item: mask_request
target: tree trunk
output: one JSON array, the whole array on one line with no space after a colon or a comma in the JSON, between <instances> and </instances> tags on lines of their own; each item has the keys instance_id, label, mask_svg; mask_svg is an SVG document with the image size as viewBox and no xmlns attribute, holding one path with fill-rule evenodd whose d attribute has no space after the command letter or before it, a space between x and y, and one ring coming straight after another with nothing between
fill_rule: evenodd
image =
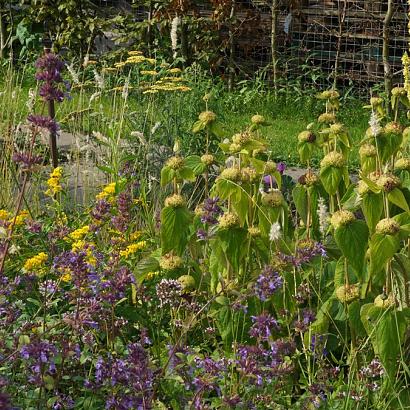
<instances>
[{"instance_id":1,"label":"tree trunk","mask_svg":"<svg viewBox=\"0 0 410 410\"><path fill-rule=\"evenodd\" d=\"M228 87L229 91L232 91L234 84L235 71L234 62L235 43L234 38L235 35L234 30L234 26L233 21L235 14L235 0L232 0L230 15L229 22L230 20L229 39L229 58L228 69L229 73L228 82Z\"/></svg>"},{"instance_id":2,"label":"tree trunk","mask_svg":"<svg viewBox=\"0 0 410 410\"><path fill-rule=\"evenodd\" d=\"M392 86L392 73L391 66L389 60L389 51L390 29L390 24L392 19L394 6L394 0L388 0L388 8L384 19L383 28L383 56L384 76L385 92L388 100L387 107L387 113L390 114L391 110L391 99L390 101Z\"/></svg>"},{"instance_id":3,"label":"tree trunk","mask_svg":"<svg viewBox=\"0 0 410 410\"><path fill-rule=\"evenodd\" d=\"M276 40L277 28L277 18L278 0L272 0L272 4L271 17L272 20L271 25L271 55L272 61L273 79L273 83L275 91L277 90L277 44Z\"/></svg>"}]
</instances>

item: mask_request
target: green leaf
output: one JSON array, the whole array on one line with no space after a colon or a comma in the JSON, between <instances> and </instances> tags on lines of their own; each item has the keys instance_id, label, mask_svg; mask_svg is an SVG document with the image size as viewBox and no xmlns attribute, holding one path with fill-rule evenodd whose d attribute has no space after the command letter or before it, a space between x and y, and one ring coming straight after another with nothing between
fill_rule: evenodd
<instances>
[{"instance_id":1,"label":"green leaf","mask_svg":"<svg viewBox=\"0 0 410 410\"><path fill-rule=\"evenodd\" d=\"M330 195L334 195L337 191L341 180L343 175L343 169L330 166L328 166L320 169L320 177L323 185L326 191Z\"/></svg>"},{"instance_id":2,"label":"green leaf","mask_svg":"<svg viewBox=\"0 0 410 410\"><path fill-rule=\"evenodd\" d=\"M192 169L187 166L185 166L177 171L176 171L178 178L178 179L190 181L195 181L196 177Z\"/></svg>"},{"instance_id":3,"label":"green leaf","mask_svg":"<svg viewBox=\"0 0 410 410\"><path fill-rule=\"evenodd\" d=\"M217 236L217 240L219 239L221 248L222 248L229 263L233 267L234 272L238 272L240 264L243 258L247 252L246 242L247 236L247 231L241 228L234 228L232 229L222 230L218 232Z\"/></svg>"},{"instance_id":4,"label":"green leaf","mask_svg":"<svg viewBox=\"0 0 410 410\"><path fill-rule=\"evenodd\" d=\"M158 270L159 270L159 260L160 252L156 252L145 258L144 258L138 262L136 266L135 273L136 280L140 283L142 283L146 277L146 275L150 272L154 272Z\"/></svg>"},{"instance_id":5,"label":"green leaf","mask_svg":"<svg viewBox=\"0 0 410 410\"><path fill-rule=\"evenodd\" d=\"M161 171L161 179L160 184L162 187L166 185L172 181L175 175L175 171L169 167L165 166L164 166Z\"/></svg>"},{"instance_id":6,"label":"green leaf","mask_svg":"<svg viewBox=\"0 0 410 410\"><path fill-rule=\"evenodd\" d=\"M205 129L206 125L207 124L203 121L199 120L194 123L192 130L193 133L197 133Z\"/></svg>"},{"instance_id":7,"label":"green leaf","mask_svg":"<svg viewBox=\"0 0 410 410\"><path fill-rule=\"evenodd\" d=\"M407 326L405 317L403 312L390 309L385 309L378 307L372 303L362 306L360 315L363 325L372 343L375 354L379 356L382 363L385 368L391 383L393 383L398 369L398 365L397 360L399 357Z\"/></svg>"},{"instance_id":8,"label":"green leaf","mask_svg":"<svg viewBox=\"0 0 410 410\"><path fill-rule=\"evenodd\" d=\"M376 224L379 222L383 212L384 206L383 202L383 198L381 194L376 194L372 192L369 192L363 196L362 203L362 210L365 217L367 223L371 231L374 231Z\"/></svg>"},{"instance_id":9,"label":"green leaf","mask_svg":"<svg viewBox=\"0 0 410 410\"><path fill-rule=\"evenodd\" d=\"M303 142L299 142L298 145L298 152L302 163L307 163L310 159L313 153L314 149L314 145L311 143L305 141Z\"/></svg>"},{"instance_id":10,"label":"green leaf","mask_svg":"<svg viewBox=\"0 0 410 410\"><path fill-rule=\"evenodd\" d=\"M391 235L387 235L376 233L374 233L371 238L370 243L370 272L374 274L378 272L384 268L386 263L390 260L399 249L400 247L400 241L398 237Z\"/></svg>"},{"instance_id":11,"label":"green leaf","mask_svg":"<svg viewBox=\"0 0 410 410\"><path fill-rule=\"evenodd\" d=\"M335 230L335 241L350 264L356 271L359 275L363 275L364 260L368 244L369 231L367 226L363 221L355 220L347 225L341 226Z\"/></svg>"},{"instance_id":12,"label":"green leaf","mask_svg":"<svg viewBox=\"0 0 410 410\"><path fill-rule=\"evenodd\" d=\"M395 188L390 192L388 194L388 200L402 209L407 212L410 212L410 209L407 201L403 193L399 188Z\"/></svg>"},{"instance_id":13,"label":"green leaf","mask_svg":"<svg viewBox=\"0 0 410 410\"><path fill-rule=\"evenodd\" d=\"M184 162L186 166L192 170L195 175L199 175L205 172L206 168L206 165L202 163L201 158L202 157L195 155L193 155L186 158L185 158Z\"/></svg>"},{"instance_id":14,"label":"green leaf","mask_svg":"<svg viewBox=\"0 0 410 410\"><path fill-rule=\"evenodd\" d=\"M308 211L307 204L307 192L306 187L300 184L298 184L293 188L292 193L292 197L297 211L301 218L306 225L307 221L307 215Z\"/></svg>"},{"instance_id":15,"label":"green leaf","mask_svg":"<svg viewBox=\"0 0 410 410\"><path fill-rule=\"evenodd\" d=\"M357 301L354 301L348 305L348 316L350 328L352 332L356 338L359 337L361 338L366 336L366 332L360 317L361 308L360 301L356 300Z\"/></svg>"},{"instance_id":16,"label":"green leaf","mask_svg":"<svg viewBox=\"0 0 410 410\"><path fill-rule=\"evenodd\" d=\"M189 229L190 227L191 215L186 207L172 208L174 207L164 207L161 213L161 235L162 253L165 254L173 250L179 255L182 254L188 241Z\"/></svg>"}]
</instances>

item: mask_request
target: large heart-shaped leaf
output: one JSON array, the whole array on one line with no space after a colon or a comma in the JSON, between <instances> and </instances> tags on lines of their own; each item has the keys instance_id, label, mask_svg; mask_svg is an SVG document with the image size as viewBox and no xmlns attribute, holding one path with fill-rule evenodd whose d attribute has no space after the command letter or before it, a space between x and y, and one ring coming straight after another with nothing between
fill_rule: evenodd
<instances>
[{"instance_id":1,"label":"large heart-shaped leaf","mask_svg":"<svg viewBox=\"0 0 410 410\"><path fill-rule=\"evenodd\" d=\"M365 222L360 220L354 220L354 221L346 225L340 227L335 230L335 241L350 264L356 271L360 275L362 275L365 255L368 245L369 230Z\"/></svg>"},{"instance_id":2,"label":"large heart-shaped leaf","mask_svg":"<svg viewBox=\"0 0 410 410\"><path fill-rule=\"evenodd\" d=\"M343 169L331 166L327 166L320 170L320 177L323 185L326 191L329 195L333 195L336 193L343 175Z\"/></svg>"},{"instance_id":3,"label":"large heart-shaped leaf","mask_svg":"<svg viewBox=\"0 0 410 410\"><path fill-rule=\"evenodd\" d=\"M362 203L362 210L365 217L367 223L371 231L374 231L376 225L380 220L384 207L382 194L376 194L372 192L369 192L363 196Z\"/></svg>"},{"instance_id":4,"label":"large heart-shaped leaf","mask_svg":"<svg viewBox=\"0 0 410 410\"><path fill-rule=\"evenodd\" d=\"M360 314L363 325L372 343L375 354L379 356L384 367L390 379L390 382L394 382L395 377L398 367L398 359L407 327L405 316L403 312L395 310L389 310L378 307L371 303L363 306Z\"/></svg>"},{"instance_id":5,"label":"large heart-shaped leaf","mask_svg":"<svg viewBox=\"0 0 410 410\"><path fill-rule=\"evenodd\" d=\"M170 252L172 250L180 256L183 252L188 240L189 231L190 227L191 215L186 207L181 207L177 208L171 207L164 207L161 213L161 241L163 254Z\"/></svg>"},{"instance_id":6,"label":"large heart-shaped leaf","mask_svg":"<svg viewBox=\"0 0 410 410\"><path fill-rule=\"evenodd\" d=\"M370 242L370 269L371 273L376 273L382 270L387 262L393 257L400 247L400 241L397 236L380 234L381 233L376 233L372 235Z\"/></svg>"}]
</instances>

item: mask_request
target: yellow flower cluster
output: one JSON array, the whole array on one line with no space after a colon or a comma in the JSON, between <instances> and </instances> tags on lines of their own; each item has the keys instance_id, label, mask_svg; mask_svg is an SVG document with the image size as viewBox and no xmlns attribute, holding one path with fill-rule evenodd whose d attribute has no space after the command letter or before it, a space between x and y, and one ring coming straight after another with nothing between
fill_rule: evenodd
<instances>
[{"instance_id":1,"label":"yellow flower cluster","mask_svg":"<svg viewBox=\"0 0 410 410\"><path fill-rule=\"evenodd\" d=\"M50 177L47 181L48 190L44 193L47 195L52 197L54 196L58 193L62 191L61 181L62 175L62 169L61 167L57 167L51 172Z\"/></svg>"},{"instance_id":2,"label":"yellow flower cluster","mask_svg":"<svg viewBox=\"0 0 410 410\"><path fill-rule=\"evenodd\" d=\"M38 254L26 260L26 261L23 268L26 272L31 272L35 269L41 268L45 263L48 259L48 255L46 253L42 252Z\"/></svg>"},{"instance_id":3,"label":"yellow flower cluster","mask_svg":"<svg viewBox=\"0 0 410 410\"><path fill-rule=\"evenodd\" d=\"M130 241L135 241L141 237L142 233L141 231L136 231L130 234Z\"/></svg>"},{"instance_id":4,"label":"yellow flower cluster","mask_svg":"<svg viewBox=\"0 0 410 410\"><path fill-rule=\"evenodd\" d=\"M70 272L67 268L66 273L65 273L61 276L61 280L66 283L70 281L72 277Z\"/></svg>"},{"instance_id":5,"label":"yellow flower cluster","mask_svg":"<svg viewBox=\"0 0 410 410\"><path fill-rule=\"evenodd\" d=\"M147 279L151 279L158 275L159 275L160 272L158 271L154 271L152 272L148 272L146 276Z\"/></svg>"},{"instance_id":6,"label":"yellow flower cluster","mask_svg":"<svg viewBox=\"0 0 410 410\"><path fill-rule=\"evenodd\" d=\"M29 212L27 210L23 210L14 218L12 218L8 221L12 224L14 223L15 226L21 226L29 216Z\"/></svg>"},{"instance_id":7,"label":"yellow flower cluster","mask_svg":"<svg viewBox=\"0 0 410 410\"><path fill-rule=\"evenodd\" d=\"M142 241L128 245L126 249L121 251L120 252L120 256L127 258L134 254L138 251L144 249L146 246L146 241Z\"/></svg>"},{"instance_id":8,"label":"yellow flower cluster","mask_svg":"<svg viewBox=\"0 0 410 410\"><path fill-rule=\"evenodd\" d=\"M140 54L132 54L124 61L115 63L114 66L116 68L121 68L127 65L138 64L142 63L147 62L151 64L155 64L157 60L150 58L148 58Z\"/></svg>"},{"instance_id":9,"label":"yellow flower cluster","mask_svg":"<svg viewBox=\"0 0 410 410\"><path fill-rule=\"evenodd\" d=\"M68 235L69 238L75 241L79 241L79 240L83 239L84 236L88 234L90 229L89 225L86 225L82 227L77 229Z\"/></svg>"},{"instance_id":10,"label":"yellow flower cluster","mask_svg":"<svg viewBox=\"0 0 410 410\"><path fill-rule=\"evenodd\" d=\"M0 220L8 220L10 216L10 214L7 210L1 209L0 210Z\"/></svg>"},{"instance_id":11,"label":"yellow flower cluster","mask_svg":"<svg viewBox=\"0 0 410 410\"><path fill-rule=\"evenodd\" d=\"M177 91L186 92L191 90L191 88L181 83L184 80L180 78L174 78L164 77L163 79L156 81L154 85L151 86L142 93L145 94L156 93L160 91Z\"/></svg>"},{"instance_id":12,"label":"yellow flower cluster","mask_svg":"<svg viewBox=\"0 0 410 410\"><path fill-rule=\"evenodd\" d=\"M92 247L96 245L92 242L87 242L83 240L78 240L72 244L72 250L73 252L77 252L85 250L86 252L86 257L85 259L88 264L92 266L96 266L97 261L92 252Z\"/></svg>"},{"instance_id":13,"label":"yellow flower cluster","mask_svg":"<svg viewBox=\"0 0 410 410\"><path fill-rule=\"evenodd\" d=\"M116 183L114 182L105 186L102 191L98 194L97 193L96 199L98 200L108 198L108 199L112 199L115 195L116 187Z\"/></svg>"},{"instance_id":14,"label":"yellow flower cluster","mask_svg":"<svg viewBox=\"0 0 410 410\"><path fill-rule=\"evenodd\" d=\"M143 75L152 75L154 76L158 74L158 72L154 70L142 70L141 73Z\"/></svg>"}]
</instances>

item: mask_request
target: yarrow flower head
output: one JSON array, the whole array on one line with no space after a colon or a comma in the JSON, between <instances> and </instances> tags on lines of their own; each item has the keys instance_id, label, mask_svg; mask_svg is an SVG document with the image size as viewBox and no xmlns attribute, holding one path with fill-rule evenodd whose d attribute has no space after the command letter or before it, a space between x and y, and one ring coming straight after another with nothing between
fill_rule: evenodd
<instances>
[{"instance_id":1,"label":"yarrow flower head","mask_svg":"<svg viewBox=\"0 0 410 410\"><path fill-rule=\"evenodd\" d=\"M255 293L260 300L265 301L267 300L282 287L283 283L283 279L272 267L267 265L263 270L259 276L254 287Z\"/></svg>"}]
</instances>

